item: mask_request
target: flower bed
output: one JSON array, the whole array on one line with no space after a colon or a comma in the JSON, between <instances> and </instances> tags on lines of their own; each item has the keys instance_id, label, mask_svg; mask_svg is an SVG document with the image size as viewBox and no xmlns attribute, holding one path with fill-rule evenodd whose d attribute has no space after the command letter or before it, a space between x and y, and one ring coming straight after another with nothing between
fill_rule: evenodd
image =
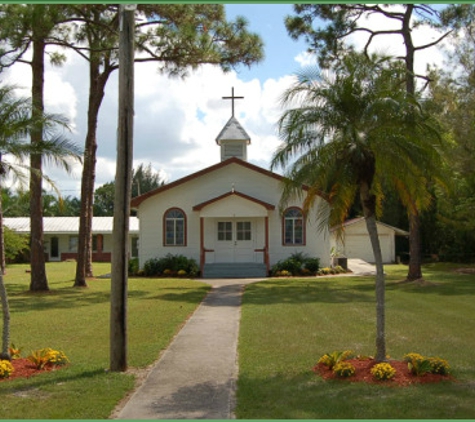
<instances>
[{"instance_id":1,"label":"flower bed","mask_svg":"<svg viewBox=\"0 0 475 422\"><path fill-rule=\"evenodd\" d=\"M326 365L319 363L313 368L314 372L320 375L325 379L340 379L352 382L364 382L374 384L381 384L405 386L417 383L430 383L439 382L445 380L450 380L454 379L450 375L446 375L427 373L422 376L418 376L410 372L406 361L390 360L388 362L396 371L393 377L388 380L378 380L372 375L371 370L376 363L375 359L369 358L352 358L345 361L354 365L355 370L355 374L349 377L341 378L331 369Z\"/></svg>"},{"instance_id":2,"label":"flower bed","mask_svg":"<svg viewBox=\"0 0 475 422\"><path fill-rule=\"evenodd\" d=\"M64 367L51 364L46 364L42 369L38 369L35 365L26 358L22 358L18 359L11 360L14 370L7 378L0 378L0 382L11 380L17 378L29 378L37 374L59 369Z\"/></svg>"}]
</instances>

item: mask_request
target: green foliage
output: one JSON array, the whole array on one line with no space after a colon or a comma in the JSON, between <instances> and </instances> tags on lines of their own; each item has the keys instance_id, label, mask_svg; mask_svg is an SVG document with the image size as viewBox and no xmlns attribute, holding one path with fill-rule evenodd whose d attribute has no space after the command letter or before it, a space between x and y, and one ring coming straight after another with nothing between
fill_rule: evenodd
<instances>
[{"instance_id":1,"label":"green foliage","mask_svg":"<svg viewBox=\"0 0 475 422\"><path fill-rule=\"evenodd\" d=\"M355 366L348 362L339 362L333 366L333 373L340 377L350 377L354 375L355 373Z\"/></svg>"},{"instance_id":2,"label":"green foliage","mask_svg":"<svg viewBox=\"0 0 475 422\"><path fill-rule=\"evenodd\" d=\"M5 252L5 256L7 260L12 261L29 250L29 239L27 235L18 234L14 231L5 226L4 227L4 236Z\"/></svg>"},{"instance_id":3,"label":"green foliage","mask_svg":"<svg viewBox=\"0 0 475 422\"><path fill-rule=\"evenodd\" d=\"M450 366L447 360L442 359L438 357L426 357L421 355L417 353L407 353L403 358L408 364L408 368L410 372L417 376L421 376L427 373L430 373L442 375L448 375L450 371Z\"/></svg>"},{"instance_id":4,"label":"green foliage","mask_svg":"<svg viewBox=\"0 0 475 422\"><path fill-rule=\"evenodd\" d=\"M67 357L64 352L55 350L50 348L44 348L32 352L27 358L37 369L43 369L46 365L61 366L69 363L69 359Z\"/></svg>"},{"instance_id":5,"label":"green foliage","mask_svg":"<svg viewBox=\"0 0 475 422\"><path fill-rule=\"evenodd\" d=\"M292 254L289 258L280 261L275 264L271 269L271 274L275 276L300 275L315 275L319 268L319 258L312 258L302 252L297 252Z\"/></svg>"},{"instance_id":6,"label":"green foliage","mask_svg":"<svg viewBox=\"0 0 475 422\"><path fill-rule=\"evenodd\" d=\"M347 273L347 272L343 267L339 266L334 266L336 267L325 267L319 270L318 269L317 275L333 275Z\"/></svg>"},{"instance_id":7,"label":"green foliage","mask_svg":"<svg viewBox=\"0 0 475 422\"><path fill-rule=\"evenodd\" d=\"M416 359L409 362L408 363L408 368L410 372L417 376L421 376L427 373L430 373L432 369L430 361L428 359L424 359L420 360Z\"/></svg>"},{"instance_id":8,"label":"green foliage","mask_svg":"<svg viewBox=\"0 0 475 422\"><path fill-rule=\"evenodd\" d=\"M196 277L199 273L199 269L198 265L194 259L188 258L182 255L176 255L168 254L164 257L151 259L145 262L143 270L145 276L155 277L158 276L172 276L177 275L180 270L184 271L191 277Z\"/></svg>"},{"instance_id":9,"label":"green foliage","mask_svg":"<svg viewBox=\"0 0 475 422\"><path fill-rule=\"evenodd\" d=\"M131 196L134 197L146 193L163 185L164 183L160 178L160 174L154 171L150 164L146 167L142 162L138 167L132 170L132 183ZM99 216L112 216L114 212L115 184L115 181L111 181L97 188L94 193L94 215Z\"/></svg>"},{"instance_id":10,"label":"green foliage","mask_svg":"<svg viewBox=\"0 0 475 422\"><path fill-rule=\"evenodd\" d=\"M404 360L408 363L408 368L410 372L417 376L421 376L432 371L432 367L431 363L428 358L416 353L410 353L404 356Z\"/></svg>"},{"instance_id":11,"label":"green foliage","mask_svg":"<svg viewBox=\"0 0 475 422\"><path fill-rule=\"evenodd\" d=\"M431 367L431 373L435 374L444 375L448 375L450 372L450 366L447 360L439 358L440 357L431 357L427 360L429 360Z\"/></svg>"},{"instance_id":12,"label":"green foliage","mask_svg":"<svg viewBox=\"0 0 475 422\"><path fill-rule=\"evenodd\" d=\"M335 365L348 359L353 355L353 352L349 350L345 350L347 351L334 351L330 353L327 353L320 357L319 361L318 359L318 364L322 364L326 366L330 369L332 369Z\"/></svg>"},{"instance_id":13,"label":"green foliage","mask_svg":"<svg viewBox=\"0 0 475 422\"><path fill-rule=\"evenodd\" d=\"M384 380L389 380L394 377L395 373L396 375L396 370L388 363L378 363L371 368L371 373L375 379L383 381Z\"/></svg>"},{"instance_id":14,"label":"green foliage","mask_svg":"<svg viewBox=\"0 0 475 422\"><path fill-rule=\"evenodd\" d=\"M11 359L19 359L21 356L22 348L20 347L16 347L15 344L12 343L9 347L9 352Z\"/></svg>"},{"instance_id":15,"label":"green foliage","mask_svg":"<svg viewBox=\"0 0 475 422\"><path fill-rule=\"evenodd\" d=\"M42 192L43 216L79 216L80 212L80 199L72 196L61 196L49 194L44 189ZM4 188L2 191L2 204L5 217L15 217L30 216L30 191L26 191L22 189L18 189L17 191L11 191L10 189Z\"/></svg>"},{"instance_id":16,"label":"green foliage","mask_svg":"<svg viewBox=\"0 0 475 422\"><path fill-rule=\"evenodd\" d=\"M139 271L139 262L138 258L130 258L128 264L128 274L131 275L138 275Z\"/></svg>"},{"instance_id":17,"label":"green foliage","mask_svg":"<svg viewBox=\"0 0 475 422\"><path fill-rule=\"evenodd\" d=\"M146 168L142 162L137 168L132 170L132 189L131 194L132 198L143 194L153 190L159 187L164 185L164 181L162 181L158 172L155 172L150 163Z\"/></svg>"},{"instance_id":18,"label":"green foliage","mask_svg":"<svg viewBox=\"0 0 475 422\"><path fill-rule=\"evenodd\" d=\"M94 215L99 216L113 216L114 212L115 183L116 182L110 182L104 184L95 190L94 195Z\"/></svg>"}]
</instances>

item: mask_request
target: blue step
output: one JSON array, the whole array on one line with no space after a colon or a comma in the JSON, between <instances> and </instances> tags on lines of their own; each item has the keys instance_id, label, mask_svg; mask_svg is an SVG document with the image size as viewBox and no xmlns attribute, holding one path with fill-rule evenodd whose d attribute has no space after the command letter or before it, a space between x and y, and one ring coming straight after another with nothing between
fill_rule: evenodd
<instances>
[{"instance_id":1,"label":"blue step","mask_svg":"<svg viewBox=\"0 0 475 422\"><path fill-rule=\"evenodd\" d=\"M265 278L267 275L267 270L265 264L253 263L219 263L217 264L205 264L203 271L203 278Z\"/></svg>"}]
</instances>

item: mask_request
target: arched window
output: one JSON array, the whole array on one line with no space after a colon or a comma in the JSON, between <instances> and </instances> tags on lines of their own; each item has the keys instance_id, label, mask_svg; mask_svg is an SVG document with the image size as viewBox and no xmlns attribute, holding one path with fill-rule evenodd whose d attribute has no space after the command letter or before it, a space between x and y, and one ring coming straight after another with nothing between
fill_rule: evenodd
<instances>
[{"instance_id":1,"label":"arched window","mask_svg":"<svg viewBox=\"0 0 475 422\"><path fill-rule=\"evenodd\" d=\"M164 246L186 246L186 217L185 213L181 210L177 208L173 208L166 211L164 215Z\"/></svg>"},{"instance_id":2,"label":"arched window","mask_svg":"<svg viewBox=\"0 0 475 422\"><path fill-rule=\"evenodd\" d=\"M303 212L298 208L293 207L286 210L283 215L283 244L288 246L297 245L305 245L305 228Z\"/></svg>"}]
</instances>

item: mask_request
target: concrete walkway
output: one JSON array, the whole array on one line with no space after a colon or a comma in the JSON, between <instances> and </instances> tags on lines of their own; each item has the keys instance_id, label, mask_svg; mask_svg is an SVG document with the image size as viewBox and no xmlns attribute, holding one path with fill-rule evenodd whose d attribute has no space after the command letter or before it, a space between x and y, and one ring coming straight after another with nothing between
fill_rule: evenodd
<instances>
[{"instance_id":1,"label":"concrete walkway","mask_svg":"<svg viewBox=\"0 0 475 422\"><path fill-rule=\"evenodd\" d=\"M238 374L237 359L237 346L239 331L241 296L244 285L258 281L263 279L227 279L213 280L200 280L213 287L201 304L150 371L145 380L119 412L117 419L234 419L235 383ZM361 260L348 260L348 265L355 275L369 275L375 273L375 267Z\"/></svg>"},{"instance_id":2,"label":"concrete walkway","mask_svg":"<svg viewBox=\"0 0 475 422\"><path fill-rule=\"evenodd\" d=\"M348 259L348 269L352 271L354 276L366 276L375 275L376 273L376 269L375 265L369 263L361 259Z\"/></svg>"},{"instance_id":3,"label":"concrete walkway","mask_svg":"<svg viewBox=\"0 0 475 422\"><path fill-rule=\"evenodd\" d=\"M213 288L152 369L145 380L118 414L118 419L233 419L235 384L238 372L237 363L237 346L240 316L241 293L244 285L258 280L241 279L237 280L201 280L213 286Z\"/></svg>"}]
</instances>

